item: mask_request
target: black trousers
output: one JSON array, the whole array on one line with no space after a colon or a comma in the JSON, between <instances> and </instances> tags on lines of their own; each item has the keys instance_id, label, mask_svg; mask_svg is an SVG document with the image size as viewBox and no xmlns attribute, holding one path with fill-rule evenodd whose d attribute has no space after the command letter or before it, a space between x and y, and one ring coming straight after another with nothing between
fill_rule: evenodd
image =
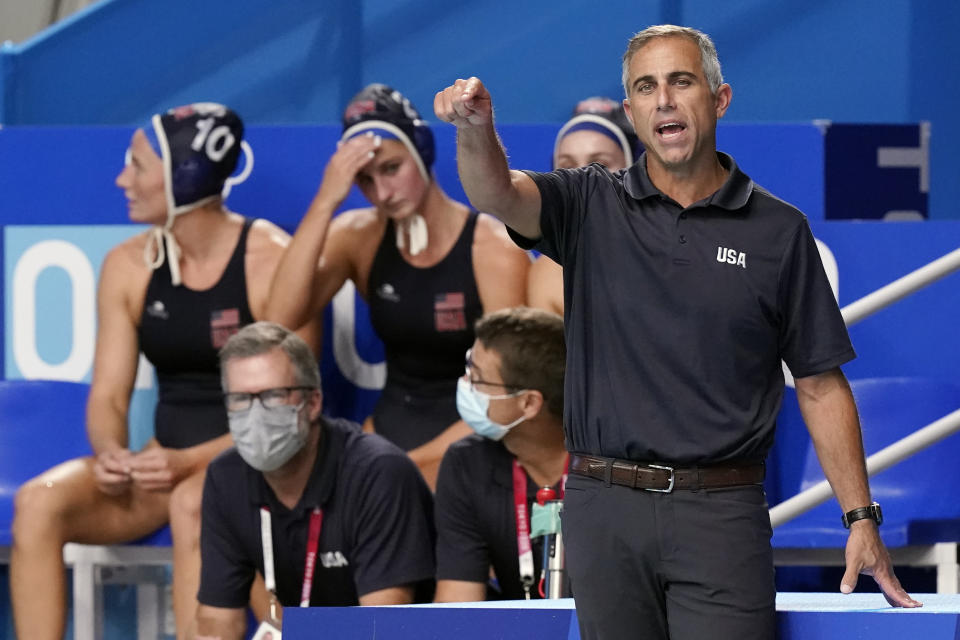
<instances>
[{"instance_id":1,"label":"black trousers","mask_svg":"<svg viewBox=\"0 0 960 640\"><path fill-rule=\"evenodd\" d=\"M583 640L702 640L772 640L775 636L775 591L770 522L763 487L753 486L696 491L682 490L667 494L633 489L571 474L566 485L562 523L568 571Z\"/></svg>"}]
</instances>

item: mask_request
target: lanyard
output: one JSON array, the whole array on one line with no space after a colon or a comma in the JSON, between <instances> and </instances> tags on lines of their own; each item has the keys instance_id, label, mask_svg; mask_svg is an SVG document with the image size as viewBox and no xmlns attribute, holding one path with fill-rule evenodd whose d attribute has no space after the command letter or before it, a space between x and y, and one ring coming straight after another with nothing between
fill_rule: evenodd
<instances>
[{"instance_id":1,"label":"lanyard","mask_svg":"<svg viewBox=\"0 0 960 640\"><path fill-rule=\"evenodd\" d=\"M534 581L534 565L530 533L529 515L527 508L527 476L519 462L514 458L513 465L513 487L519 566L519 575L526 599L530 600L530 590Z\"/></svg>"},{"instance_id":2,"label":"lanyard","mask_svg":"<svg viewBox=\"0 0 960 640\"><path fill-rule=\"evenodd\" d=\"M303 581L301 591L300 607L308 607L314 579L319 539L322 526L322 510L316 506L311 513L307 542ZM261 537L263 550L265 586L268 592L276 599L276 585L273 550L271 519L270 510L266 507L261 507L260 511L261 521Z\"/></svg>"},{"instance_id":3,"label":"lanyard","mask_svg":"<svg viewBox=\"0 0 960 640\"><path fill-rule=\"evenodd\" d=\"M534 583L534 564L530 533L530 523L527 502L527 474L518 460L513 459L513 484L514 506L519 564L519 575L526 599L530 599L530 590ZM568 457L560 487L559 498L563 497L569 461Z\"/></svg>"}]
</instances>

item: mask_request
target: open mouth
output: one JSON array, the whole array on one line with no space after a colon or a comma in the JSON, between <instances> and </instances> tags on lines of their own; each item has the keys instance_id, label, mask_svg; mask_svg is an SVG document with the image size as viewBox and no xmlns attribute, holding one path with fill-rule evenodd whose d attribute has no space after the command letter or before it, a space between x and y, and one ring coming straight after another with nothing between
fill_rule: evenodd
<instances>
[{"instance_id":1,"label":"open mouth","mask_svg":"<svg viewBox=\"0 0 960 640\"><path fill-rule=\"evenodd\" d=\"M683 123L673 121L675 122L667 122L660 125L656 128L656 132L662 139L667 140L675 137L681 134L686 128L686 127Z\"/></svg>"}]
</instances>

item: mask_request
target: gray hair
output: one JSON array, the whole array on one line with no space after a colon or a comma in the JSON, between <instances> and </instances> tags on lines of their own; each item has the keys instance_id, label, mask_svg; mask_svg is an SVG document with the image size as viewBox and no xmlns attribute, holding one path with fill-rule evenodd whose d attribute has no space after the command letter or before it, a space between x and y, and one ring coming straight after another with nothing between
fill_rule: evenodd
<instances>
[{"instance_id":1,"label":"gray hair","mask_svg":"<svg viewBox=\"0 0 960 640\"><path fill-rule=\"evenodd\" d=\"M722 72L715 45L708 35L698 30L692 28L673 25L655 25L647 28L637 33L629 40L627 49L623 56L622 69L622 82L624 87L625 95L629 98L628 78L630 61L635 54L648 43L655 38L668 37L684 37L698 45L704 74L712 93L715 93L723 82Z\"/></svg>"},{"instance_id":2,"label":"gray hair","mask_svg":"<svg viewBox=\"0 0 960 640\"><path fill-rule=\"evenodd\" d=\"M226 365L229 360L237 358L247 358L257 356L278 348L286 354L294 367L297 385L320 389L320 376L317 362L313 352L306 342L293 332L275 323L261 321L246 326L230 337L219 353L222 388L227 391Z\"/></svg>"}]
</instances>

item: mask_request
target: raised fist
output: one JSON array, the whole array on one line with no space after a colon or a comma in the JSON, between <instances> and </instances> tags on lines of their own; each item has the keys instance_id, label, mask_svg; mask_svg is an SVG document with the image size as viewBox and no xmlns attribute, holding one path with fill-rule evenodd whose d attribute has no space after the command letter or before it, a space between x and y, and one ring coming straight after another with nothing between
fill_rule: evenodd
<instances>
[{"instance_id":1,"label":"raised fist","mask_svg":"<svg viewBox=\"0 0 960 640\"><path fill-rule=\"evenodd\" d=\"M472 77L466 80L459 79L452 85L436 94L434 104L435 113L440 120L454 124L457 128L468 128L489 125L492 121L492 104L490 94L477 77Z\"/></svg>"}]
</instances>

